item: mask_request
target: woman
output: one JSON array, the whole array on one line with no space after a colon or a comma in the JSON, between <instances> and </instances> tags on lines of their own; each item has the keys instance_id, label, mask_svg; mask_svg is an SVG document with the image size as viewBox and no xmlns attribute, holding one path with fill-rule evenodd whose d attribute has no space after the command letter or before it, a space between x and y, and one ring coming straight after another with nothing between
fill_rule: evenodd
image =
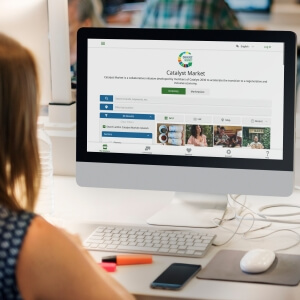
<instances>
[{"instance_id":1,"label":"woman","mask_svg":"<svg viewBox=\"0 0 300 300\"><path fill-rule=\"evenodd\" d=\"M202 132L202 127L199 125L192 125L191 128L191 135L188 140L187 143L187 144L191 144L195 146L202 146L206 147L207 146L207 142L206 137Z\"/></svg>"},{"instance_id":2,"label":"woman","mask_svg":"<svg viewBox=\"0 0 300 300\"><path fill-rule=\"evenodd\" d=\"M88 252L81 247L78 239L55 227L46 222L43 218L33 213L40 185L39 172L40 168L37 137L37 120L39 109L39 95L37 71L34 60L30 52L15 41L0 33L0 138L1 142L0 153L0 299L90 299L134 299L131 295L101 268L97 265Z\"/></svg>"}]
</instances>

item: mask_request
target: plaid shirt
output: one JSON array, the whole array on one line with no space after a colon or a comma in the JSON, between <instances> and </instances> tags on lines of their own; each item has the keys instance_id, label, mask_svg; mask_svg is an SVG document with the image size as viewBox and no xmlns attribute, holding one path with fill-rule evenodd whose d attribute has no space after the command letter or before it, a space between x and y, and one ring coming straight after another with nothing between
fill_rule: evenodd
<instances>
[{"instance_id":1,"label":"plaid shirt","mask_svg":"<svg viewBox=\"0 0 300 300\"><path fill-rule=\"evenodd\" d=\"M147 0L146 5L142 19L141 27L150 28L172 28L195 29L242 29L242 28L233 12L224 0Z\"/></svg>"}]
</instances>

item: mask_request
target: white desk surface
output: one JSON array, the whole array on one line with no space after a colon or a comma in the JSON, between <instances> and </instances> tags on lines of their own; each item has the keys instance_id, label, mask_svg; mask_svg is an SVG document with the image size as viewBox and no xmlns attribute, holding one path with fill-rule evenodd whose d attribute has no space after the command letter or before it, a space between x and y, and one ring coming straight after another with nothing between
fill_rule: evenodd
<instances>
[{"instance_id":1,"label":"white desk surface","mask_svg":"<svg viewBox=\"0 0 300 300\"><path fill-rule=\"evenodd\" d=\"M119 266L116 272L110 274L139 299L213 299L258 300L262 299L283 300L300 299L300 286L292 287L263 284L245 283L193 279L180 291L153 290L148 285L168 266L174 262L197 263L204 268L217 252L221 249L249 250L255 248L266 248L274 250L295 243L299 237L286 231L262 239L254 240L245 240L240 236L235 236L233 240L224 246L218 247L213 246L205 257L201 259L197 259L162 256L153 256L153 264L147 265ZM55 208L54 215L48 218L54 223L74 233L78 233L84 240L88 235L99 223L136 224L146 225L146 219L172 200L173 193L169 192L122 190L87 188L79 187L74 177L54 176L54 190ZM269 203L283 203L300 204L300 191L296 190L289 198L259 197L248 197L246 202L254 208ZM285 225L276 223L269 229L258 231L255 235L261 235L279 228L295 228L300 234L300 225ZM206 229L217 234L216 242L222 243L232 234L224 229ZM101 261L101 257L114 254L115 253L91 251L91 253L97 261ZM300 254L300 245L281 253ZM237 221L232 221L226 225L232 229L236 229ZM241 229L246 230L246 222ZM263 223L259 221L258 226Z\"/></svg>"}]
</instances>

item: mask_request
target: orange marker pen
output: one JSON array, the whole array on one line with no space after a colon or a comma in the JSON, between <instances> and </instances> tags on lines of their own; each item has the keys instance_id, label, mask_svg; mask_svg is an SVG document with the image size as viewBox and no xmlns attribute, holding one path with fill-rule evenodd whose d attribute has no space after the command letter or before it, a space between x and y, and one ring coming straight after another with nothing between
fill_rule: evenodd
<instances>
[{"instance_id":1,"label":"orange marker pen","mask_svg":"<svg viewBox=\"0 0 300 300\"><path fill-rule=\"evenodd\" d=\"M148 264L152 263L152 256L150 255L118 255L116 256L110 256L102 258L102 262L112 262L117 264L118 265L123 265L142 264Z\"/></svg>"}]
</instances>

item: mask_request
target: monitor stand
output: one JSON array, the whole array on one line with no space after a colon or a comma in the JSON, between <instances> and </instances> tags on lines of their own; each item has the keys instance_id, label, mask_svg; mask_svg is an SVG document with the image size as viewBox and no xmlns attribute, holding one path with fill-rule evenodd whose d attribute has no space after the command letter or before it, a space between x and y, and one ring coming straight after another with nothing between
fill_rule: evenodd
<instances>
[{"instance_id":1,"label":"monitor stand","mask_svg":"<svg viewBox=\"0 0 300 300\"><path fill-rule=\"evenodd\" d=\"M176 226L181 227L189 227L212 228L217 227L224 215L227 205L227 195L204 194L192 193L186 193L176 192L171 203L155 214L147 220L147 223L151 225Z\"/></svg>"}]
</instances>

